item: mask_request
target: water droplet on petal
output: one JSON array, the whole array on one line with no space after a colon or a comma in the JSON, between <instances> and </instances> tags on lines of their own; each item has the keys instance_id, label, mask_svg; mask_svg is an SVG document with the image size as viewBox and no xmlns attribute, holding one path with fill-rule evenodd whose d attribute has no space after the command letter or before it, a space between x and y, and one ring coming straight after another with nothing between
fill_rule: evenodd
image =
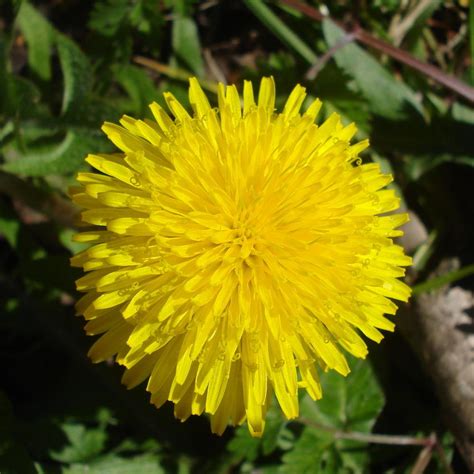
<instances>
[{"instance_id":1,"label":"water droplet on petal","mask_svg":"<svg viewBox=\"0 0 474 474\"><path fill-rule=\"evenodd\" d=\"M371 196L371 200L372 204L376 205L377 204L381 201L380 200L379 196L375 193L374 192Z\"/></svg>"},{"instance_id":2,"label":"water droplet on petal","mask_svg":"<svg viewBox=\"0 0 474 474\"><path fill-rule=\"evenodd\" d=\"M138 177L134 176L132 177L131 177L129 181L131 185L136 186L136 187L140 185L140 179L139 181Z\"/></svg>"}]
</instances>

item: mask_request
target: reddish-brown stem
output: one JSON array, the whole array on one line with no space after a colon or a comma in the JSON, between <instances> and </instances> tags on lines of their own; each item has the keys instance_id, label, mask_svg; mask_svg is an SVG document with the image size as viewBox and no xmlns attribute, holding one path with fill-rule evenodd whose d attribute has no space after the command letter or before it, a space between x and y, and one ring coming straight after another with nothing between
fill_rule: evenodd
<instances>
[{"instance_id":1,"label":"reddish-brown stem","mask_svg":"<svg viewBox=\"0 0 474 474\"><path fill-rule=\"evenodd\" d=\"M405 51L375 37L360 27L356 27L350 32L354 37L359 42L377 50L410 67L457 93L469 101L474 102L474 88L453 76L447 74L435 66L425 63L421 61ZM289 6L302 13L308 17L318 21L322 21L327 18L318 10L298 0L278 0L283 4ZM347 29L339 22L332 20L333 21L347 33Z\"/></svg>"}]
</instances>

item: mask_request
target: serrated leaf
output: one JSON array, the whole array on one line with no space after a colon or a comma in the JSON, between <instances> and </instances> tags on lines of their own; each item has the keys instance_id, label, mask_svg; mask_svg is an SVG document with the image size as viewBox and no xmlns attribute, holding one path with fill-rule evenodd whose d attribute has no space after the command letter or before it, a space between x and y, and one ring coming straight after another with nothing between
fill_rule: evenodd
<instances>
[{"instance_id":1,"label":"serrated leaf","mask_svg":"<svg viewBox=\"0 0 474 474\"><path fill-rule=\"evenodd\" d=\"M323 389L323 398L315 402L306 394L301 403L301 416L311 422L339 431L369 433L384 405L384 399L383 394L368 362L350 358L351 373L345 378L333 371L321 375L321 381ZM304 429L300 438L295 441L294 448L283 456L284 465L281 471L287 474L301 472L314 473L325 472L344 472L364 473L368 456L364 444L358 441L334 438L330 431L307 425ZM303 470L298 471L296 467Z\"/></svg>"},{"instance_id":2,"label":"serrated leaf","mask_svg":"<svg viewBox=\"0 0 474 474\"><path fill-rule=\"evenodd\" d=\"M130 8L128 0L106 0L99 2L95 2L88 23L88 27L104 36L112 36L116 34L120 28L121 25L128 13L129 8Z\"/></svg>"},{"instance_id":3,"label":"serrated leaf","mask_svg":"<svg viewBox=\"0 0 474 474\"><path fill-rule=\"evenodd\" d=\"M17 17L18 24L25 38L28 48L28 63L31 69L42 79L46 81L51 78L51 49L53 44L54 30L46 19L28 2L24 0Z\"/></svg>"},{"instance_id":4,"label":"serrated leaf","mask_svg":"<svg viewBox=\"0 0 474 474\"><path fill-rule=\"evenodd\" d=\"M404 83L395 79L391 73L387 70L375 59L371 55L355 44L351 43L339 48L334 55L336 62L349 76L355 80L357 87L369 103L372 112L381 116L393 119L398 119L408 116L412 110L422 114L422 110L413 91ZM345 36L344 32L330 20L323 20L323 32L329 47L335 47Z\"/></svg>"},{"instance_id":5,"label":"serrated leaf","mask_svg":"<svg viewBox=\"0 0 474 474\"><path fill-rule=\"evenodd\" d=\"M84 159L87 154L91 152L98 152L109 151L111 147L105 138L97 131L88 131L90 130L79 131L71 130L67 134L63 141L49 150L39 153L31 152L16 160L4 164L2 168L7 171L16 174L24 176L44 176L52 174L65 174L74 172L80 168L84 163Z\"/></svg>"},{"instance_id":6,"label":"serrated leaf","mask_svg":"<svg viewBox=\"0 0 474 474\"><path fill-rule=\"evenodd\" d=\"M324 465L324 456L327 451L333 445L333 440L331 436L326 433L317 433L311 430L305 429L292 450L287 453L283 456L283 463L280 469L281 474L298 474L302 473L309 474L318 474L325 471L320 470Z\"/></svg>"},{"instance_id":7,"label":"serrated leaf","mask_svg":"<svg viewBox=\"0 0 474 474\"><path fill-rule=\"evenodd\" d=\"M139 32L146 35L150 35L150 39L158 40L162 29L161 27L163 20L160 6L153 0L139 0L134 6L130 13L130 22Z\"/></svg>"},{"instance_id":8,"label":"serrated leaf","mask_svg":"<svg viewBox=\"0 0 474 474\"><path fill-rule=\"evenodd\" d=\"M237 428L234 438L228 443L228 450L236 455L239 460L244 459L251 462L256 459L261 451L264 456L268 455L273 452L278 448L283 448L288 442L290 436L286 427L287 421L283 417L281 411L277 405L276 400L275 399L267 412L265 430L262 438L254 438L249 434L248 427L244 425Z\"/></svg>"},{"instance_id":9,"label":"serrated leaf","mask_svg":"<svg viewBox=\"0 0 474 474\"><path fill-rule=\"evenodd\" d=\"M198 76L202 76L204 72L204 64L201 53L200 41L196 24L191 17L187 17L177 14L173 22L172 39L172 45L175 55L181 60Z\"/></svg>"},{"instance_id":10,"label":"serrated leaf","mask_svg":"<svg viewBox=\"0 0 474 474\"><path fill-rule=\"evenodd\" d=\"M75 463L88 461L97 457L103 451L107 438L107 434L104 428L99 428L87 429L83 424L65 424L62 428L69 442L61 451L50 451L51 458L57 461L65 463Z\"/></svg>"},{"instance_id":11,"label":"serrated leaf","mask_svg":"<svg viewBox=\"0 0 474 474\"><path fill-rule=\"evenodd\" d=\"M63 99L61 112L63 116L72 114L79 109L88 96L90 92L92 84L92 69L88 58L72 40L57 32L56 41L64 83Z\"/></svg>"},{"instance_id":12,"label":"serrated leaf","mask_svg":"<svg viewBox=\"0 0 474 474\"><path fill-rule=\"evenodd\" d=\"M343 377L334 371L330 371L320 376L323 389L323 398L315 403L310 397L305 396L301 404L301 416L330 427L339 429L369 432L384 404L384 397L368 361L350 358L351 372L347 377Z\"/></svg>"},{"instance_id":13,"label":"serrated leaf","mask_svg":"<svg viewBox=\"0 0 474 474\"><path fill-rule=\"evenodd\" d=\"M234 436L228 444L228 450L237 455L239 460L244 459L250 461L254 461L258 456L260 444L260 439L252 437L248 431L248 427L244 425L236 429Z\"/></svg>"},{"instance_id":14,"label":"serrated leaf","mask_svg":"<svg viewBox=\"0 0 474 474\"><path fill-rule=\"evenodd\" d=\"M359 129L369 132L370 128L370 111L367 102L360 92L354 91L354 87L350 87L351 80L335 63L329 63L319 72L314 82L309 86L314 95L322 100L324 105L331 104L338 113L342 114L344 118L354 121Z\"/></svg>"}]
</instances>

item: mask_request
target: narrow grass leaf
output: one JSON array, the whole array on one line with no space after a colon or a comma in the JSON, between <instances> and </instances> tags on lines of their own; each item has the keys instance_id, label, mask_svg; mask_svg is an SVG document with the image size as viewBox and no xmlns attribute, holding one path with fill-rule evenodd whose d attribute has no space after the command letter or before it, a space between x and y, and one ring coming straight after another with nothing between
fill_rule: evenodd
<instances>
[{"instance_id":1,"label":"narrow grass leaf","mask_svg":"<svg viewBox=\"0 0 474 474\"><path fill-rule=\"evenodd\" d=\"M244 2L247 6L262 23L278 38L285 44L295 51L310 64L314 63L318 60L317 56L307 44L292 30L261 0L244 0Z\"/></svg>"}]
</instances>

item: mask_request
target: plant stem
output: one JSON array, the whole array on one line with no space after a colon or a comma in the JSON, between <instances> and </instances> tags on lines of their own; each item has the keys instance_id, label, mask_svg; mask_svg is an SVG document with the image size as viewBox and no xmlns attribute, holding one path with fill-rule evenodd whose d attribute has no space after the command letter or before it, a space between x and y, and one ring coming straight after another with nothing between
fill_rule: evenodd
<instances>
[{"instance_id":1,"label":"plant stem","mask_svg":"<svg viewBox=\"0 0 474 474\"><path fill-rule=\"evenodd\" d=\"M412 287L413 295L417 295L438 289L443 286L454 282L466 277L474 274L474 264L472 264L462 268L428 280L418 284Z\"/></svg>"},{"instance_id":2,"label":"plant stem","mask_svg":"<svg viewBox=\"0 0 474 474\"><path fill-rule=\"evenodd\" d=\"M158 62L154 60L141 56L134 56L133 59L134 62L159 73L167 76L173 79L184 81L188 81L189 78L194 74L179 68L175 68ZM202 87L210 92L217 93L217 83L201 78L200 79L200 83Z\"/></svg>"},{"instance_id":3,"label":"plant stem","mask_svg":"<svg viewBox=\"0 0 474 474\"><path fill-rule=\"evenodd\" d=\"M436 438L428 437L430 438L420 438L409 436L375 434L355 432L347 432L339 430L335 428L324 425L305 418L297 418L299 423L309 426L331 433L335 439L343 439L376 444L401 445L430 446L434 446L436 443Z\"/></svg>"}]
</instances>

